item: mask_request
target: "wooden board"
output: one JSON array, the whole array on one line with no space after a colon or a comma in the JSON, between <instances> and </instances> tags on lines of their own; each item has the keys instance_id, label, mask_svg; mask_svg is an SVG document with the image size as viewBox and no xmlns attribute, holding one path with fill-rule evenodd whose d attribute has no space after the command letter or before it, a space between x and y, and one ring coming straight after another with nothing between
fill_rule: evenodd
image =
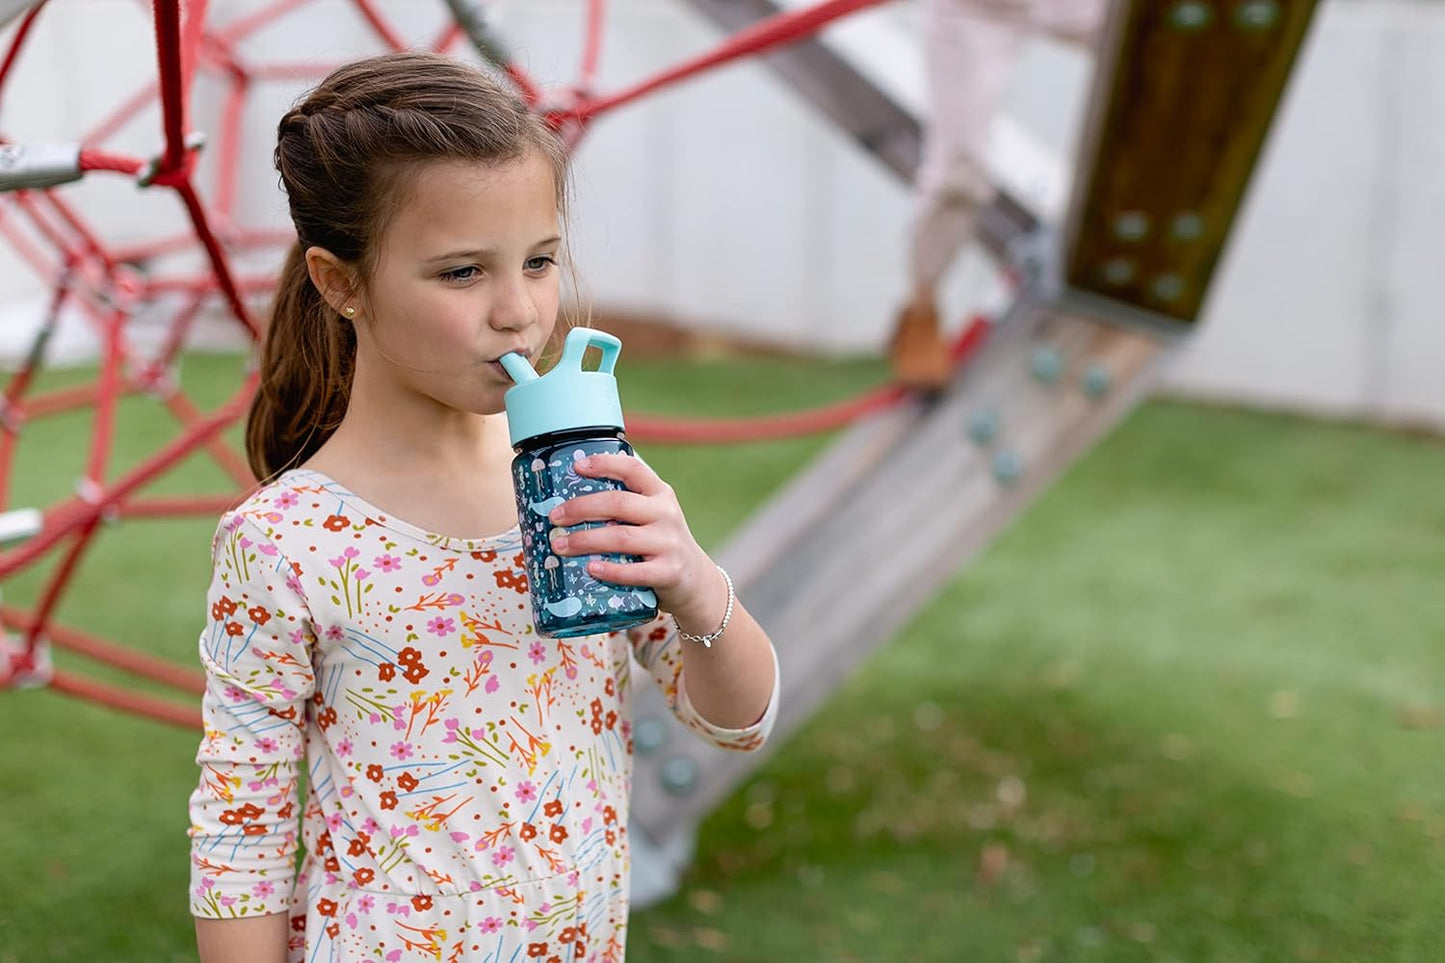
<instances>
[{"instance_id":1,"label":"wooden board","mask_svg":"<svg viewBox=\"0 0 1445 963\"><path fill-rule=\"evenodd\" d=\"M1102 312L1117 304L1175 323L1195 322L1313 13L1316 0L1116 0L1100 59L1078 170L1078 185L1063 234L1064 278L1077 303Z\"/></svg>"}]
</instances>

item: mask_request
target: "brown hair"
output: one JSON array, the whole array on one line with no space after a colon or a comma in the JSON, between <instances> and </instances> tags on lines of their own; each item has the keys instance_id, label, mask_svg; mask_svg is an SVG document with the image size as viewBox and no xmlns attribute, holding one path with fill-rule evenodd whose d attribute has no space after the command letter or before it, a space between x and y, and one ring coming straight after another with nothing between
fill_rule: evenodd
<instances>
[{"instance_id":1,"label":"brown hair","mask_svg":"<svg viewBox=\"0 0 1445 963\"><path fill-rule=\"evenodd\" d=\"M283 266L261 350L259 387L246 424L246 446L251 469L262 481L310 457L338 427L348 405L356 344L354 328L326 303L308 275L304 252L311 246L321 247L365 277L405 179L419 164L450 159L504 165L535 151L551 164L555 175L558 208L565 218L567 187L565 149L544 122L508 89L473 67L442 55L412 52L368 58L338 68L280 120L274 158L298 238Z\"/></svg>"}]
</instances>

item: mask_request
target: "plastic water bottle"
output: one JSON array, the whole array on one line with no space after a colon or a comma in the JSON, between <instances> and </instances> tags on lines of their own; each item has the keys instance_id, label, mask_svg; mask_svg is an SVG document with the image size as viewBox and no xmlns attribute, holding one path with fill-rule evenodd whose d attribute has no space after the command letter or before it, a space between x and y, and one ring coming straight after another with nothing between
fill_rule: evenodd
<instances>
[{"instance_id":1,"label":"plastic water bottle","mask_svg":"<svg viewBox=\"0 0 1445 963\"><path fill-rule=\"evenodd\" d=\"M554 525L547 515L565 501L594 492L626 489L618 480L579 475L573 466L577 459L595 454L633 453L627 442L614 369L622 344L616 337L593 329L577 328L568 333L561 358L553 370L540 377L525 358L512 352L499 360L515 383L504 398L513 450L512 473L536 632L543 637L570 637L616 631L649 621L657 616L657 599L652 589L608 584L597 580L586 571L587 561L598 556L557 556L550 548ZM584 371L582 365L589 346L601 349L601 363L596 371ZM601 526L603 522L586 522L563 530L568 532ZM606 561L641 561L634 556L606 555Z\"/></svg>"}]
</instances>

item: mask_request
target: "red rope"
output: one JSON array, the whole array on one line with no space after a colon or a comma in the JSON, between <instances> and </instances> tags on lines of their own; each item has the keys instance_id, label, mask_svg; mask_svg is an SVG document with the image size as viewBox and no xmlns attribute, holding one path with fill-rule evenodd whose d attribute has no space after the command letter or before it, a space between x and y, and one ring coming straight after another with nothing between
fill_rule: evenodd
<instances>
[{"instance_id":1,"label":"red rope","mask_svg":"<svg viewBox=\"0 0 1445 963\"><path fill-rule=\"evenodd\" d=\"M45 618L12 606L0 606L0 621L10 628L28 633L40 628L53 645L97 661L178 689L185 692L199 693L204 691L205 677L200 671L120 646L76 629L53 624L45 625Z\"/></svg>"},{"instance_id":2,"label":"red rope","mask_svg":"<svg viewBox=\"0 0 1445 963\"><path fill-rule=\"evenodd\" d=\"M370 26L380 40L393 51L404 51L408 46L404 39L399 36L381 16L368 0L352 0L353 4Z\"/></svg>"},{"instance_id":3,"label":"red rope","mask_svg":"<svg viewBox=\"0 0 1445 963\"><path fill-rule=\"evenodd\" d=\"M80 151L79 166L81 171L114 171L133 175L138 173L145 167L145 163L139 159L87 148Z\"/></svg>"},{"instance_id":4,"label":"red rope","mask_svg":"<svg viewBox=\"0 0 1445 963\"><path fill-rule=\"evenodd\" d=\"M831 22L859 10L878 5L887 0L827 0L812 7L776 14L732 35L712 51L668 70L652 78L610 96L582 104L574 110L575 116L584 120L716 66L730 61L802 39ZM568 119L565 115L553 121Z\"/></svg>"},{"instance_id":5,"label":"red rope","mask_svg":"<svg viewBox=\"0 0 1445 963\"><path fill-rule=\"evenodd\" d=\"M811 410L752 418L703 420L631 415L627 417L627 434L636 440L662 444L727 444L797 437L838 429L896 404L909 395L905 388L894 385L871 390L853 398ZM961 364L975 353L983 343L991 327L988 321L980 317L972 319L949 348L955 365Z\"/></svg>"},{"instance_id":6,"label":"red rope","mask_svg":"<svg viewBox=\"0 0 1445 963\"><path fill-rule=\"evenodd\" d=\"M38 4L29 11L22 21L12 41L4 60L0 65L0 93L3 93L4 84L35 21L45 4L45 0L41 0Z\"/></svg>"},{"instance_id":7,"label":"red rope","mask_svg":"<svg viewBox=\"0 0 1445 963\"><path fill-rule=\"evenodd\" d=\"M199 707L188 707L119 688L67 672L56 670L48 686L55 690L84 700L144 717L198 731L204 726Z\"/></svg>"},{"instance_id":8,"label":"red rope","mask_svg":"<svg viewBox=\"0 0 1445 963\"><path fill-rule=\"evenodd\" d=\"M159 68L160 93L165 147L159 167L160 175L169 175L181 170L189 153L186 147L186 96L183 67L181 13L179 0L155 0L154 16Z\"/></svg>"},{"instance_id":9,"label":"red rope","mask_svg":"<svg viewBox=\"0 0 1445 963\"><path fill-rule=\"evenodd\" d=\"M600 60L603 28L605 24L606 0L588 0L586 10L585 36L583 52L578 82L578 89L584 93L591 90L594 83Z\"/></svg>"}]
</instances>

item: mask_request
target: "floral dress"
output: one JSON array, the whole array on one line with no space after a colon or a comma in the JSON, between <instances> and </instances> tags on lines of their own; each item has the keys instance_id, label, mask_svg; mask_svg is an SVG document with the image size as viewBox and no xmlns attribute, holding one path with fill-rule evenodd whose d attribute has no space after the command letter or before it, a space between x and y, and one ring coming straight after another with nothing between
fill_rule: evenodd
<instances>
[{"instance_id":1,"label":"floral dress","mask_svg":"<svg viewBox=\"0 0 1445 963\"><path fill-rule=\"evenodd\" d=\"M324 475L305 469L288 472L221 519L213 546L214 574L199 654L207 674L199 786L191 798L192 914L213 919L289 912L291 961L622 961L628 908L628 807L632 762L630 702L632 660L648 670L683 723L720 747L749 751L763 744L776 714L777 684L763 717L746 729L722 729L703 720L686 698L678 636L665 617L625 633L559 640L535 636L518 531L475 541L434 535L380 512Z\"/></svg>"}]
</instances>

